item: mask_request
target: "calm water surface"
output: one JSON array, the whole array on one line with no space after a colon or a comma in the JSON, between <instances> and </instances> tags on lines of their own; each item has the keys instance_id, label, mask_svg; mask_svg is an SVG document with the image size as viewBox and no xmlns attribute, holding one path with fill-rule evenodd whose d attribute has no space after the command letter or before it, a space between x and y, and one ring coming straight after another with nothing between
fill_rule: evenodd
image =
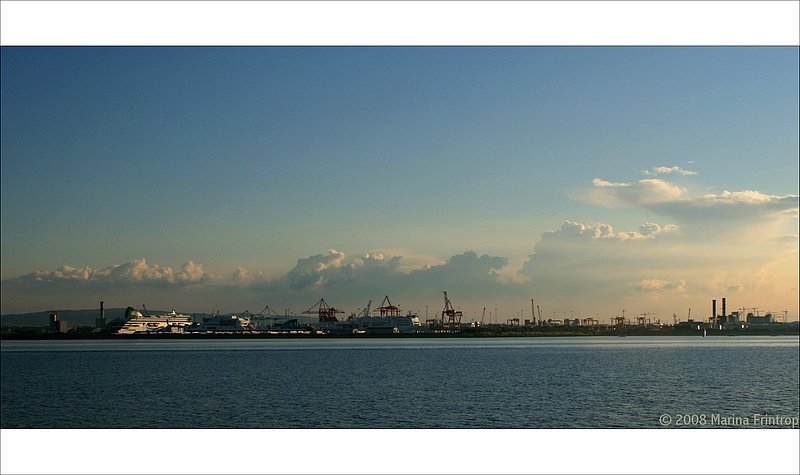
<instances>
[{"instance_id":1,"label":"calm water surface","mask_svg":"<svg viewBox=\"0 0 800 475\"><path fill-rule=\"evenodd\" d=\"M797 336L745 337L636 337L273 340L147 340L0 341L0 428L559 428L658 428L660 415L696 414L752 417L752 413L797 417L800 410L800 340Z\"/></svg>"}]
</instances>

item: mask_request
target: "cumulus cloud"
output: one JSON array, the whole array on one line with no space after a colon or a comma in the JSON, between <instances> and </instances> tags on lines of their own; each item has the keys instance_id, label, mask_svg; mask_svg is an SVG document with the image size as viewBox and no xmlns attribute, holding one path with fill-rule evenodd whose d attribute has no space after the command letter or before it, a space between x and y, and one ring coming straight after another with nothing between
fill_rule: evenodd
<instances>
[{"instance_id":1,"label":"cumulus cloud","mask_svg":"<svg viewBox=\"0 0 800 475\"><path fill-rule=\"evenodd\" d=\"M320 288L325 285L327 280L340 269L346 257L344 253L333 249L329 249L326 253L298 259L297 263L293 269L287 274L287 278L292 289L296 290L300 290L308 288Z\"/></svg>"},{"instance_id":2,"label":"cumulus cloud","mask_svg":"<svg viewBox=\"0 0 800 475\"><path fill-rule=\"evenodd\" d=\"M500 281L498 270L507 265L507 258L497 256L479 255L472 251L452 256L443 263L423 266L407 271L402 256L391 256L381 252L362 253L351 257L338 250L331 249L324 253L298 259L294 267L278 278L261 280L251 283L250 289L265 298L273 301L292 302L308 305L315 299L324 298L336 307L362 305L369 299L379 299L390 293L393 302L407 303L412 300L435 302L441 299L441 292L448 289L463 302L507 296L516 289L513 285L506 285Z\"/></svg>"},{"instance_id":3,"label":"cumulus cloud","mask_svg":"<svg viewBox=\"0 0 800 475\"><path fill-rule=\"evenodd\" d=\"M542 240L592 240L605 239L625 241L632 240L654 239L659 234L675 232L678 228L677 225L671 224L662 226L655 223L646 223L640 226L638 231L626 231L616 232L612 226L608 224L587 224L570 221L566 221L558 230L545 232L542 236Z\"/></svg>"},{"instance_id":4,"label":"cumulus cloud","mask_svg":"<svg viewBox=\"0 0 800 475\"><path fill-rule=\"evenodd\" d=\"M725 220L779 217L796 217L800 206L798 194L781 196L765 194L755 190L733 191L724 191L718 194L710 194L691 196L686 188L664 180L655 178L640 180L636 182L613 182L600 178L595 178L592 182L593 186L588 193L590 198L594 203L609 207L628 206L639 206L681 220L690 221Z\"/></svg>"},{"instance_id":5,"label":"cumulus cloud","mask_svg":"<svg viewBox=\"0 0 800 475\"><path fill-rule=\"evenodd\" d=\"M721 263L716 256L709 257L688 244L678 225L647 222L634 229L618 229L607 223L586 223L567 221L560 228L544 233L534 247L534 251L523 264L520 274L528 280L527 290L541 307L543 317L561 318L545 310L573 310L578 313L602 316L626 308L631 311L652 311L673 312L677 308L694 305L692 292L705 292L705 285L696 285L698 280L704 284L705 272Z\"/></svg>"},{"instance_id":6,"label":"cumulus cloud","mask_svg":"<svg viewBox=\"0 0 800 475\"><path fill-rule=\"evenodd\" d=\"M697 172L687 170L677 166L668 167L664 166L660 166L658 167L654 167L650 170L642 171L646 175L650 175L673 174L685 176L693 176L697 175Z\"/></svg>"},{"instance_id":7,"label":"cumulus cloud","mask_svg":"<svg viewBox=\"0 0 800 475\"><path fill-rule=\"evenodd\" d=\"M114 285L135 285L139 284L156 285L187 285L200 283L208 281L210 276L204 269L202 265L193 261L189 261L183 264L180 272L174 271L171 267L147 263L146 259L142 258L121 264L99 269L94 269L88 266L78 267L67 265L62 266L54 271L37 271L11 280L11 282L27 283L68 283Z\"/></svg>"}]
</instances>

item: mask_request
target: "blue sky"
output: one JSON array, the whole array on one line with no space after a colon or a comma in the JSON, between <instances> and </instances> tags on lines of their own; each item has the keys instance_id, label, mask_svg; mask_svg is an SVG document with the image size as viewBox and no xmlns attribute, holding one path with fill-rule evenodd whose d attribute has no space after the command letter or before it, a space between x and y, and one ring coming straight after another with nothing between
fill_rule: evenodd
<instances>
[{"instance_id":1,"label":"blue sky","mask_svg":"<svg viewBox=\"0 0 800 475\"><path fill-rule=\"evenodd\" d=\"M52 48L2 47L2 312L36 311L48 307L92 307L101 296L115 306L177 307L189 311L307 307L321 296L347 309L397 293L408 309L439 306L442 289L471 309L501 305L514 309L538 294L554 312L612 313L624 305L639 311L682 312L727 292L745 306L797 312L798 47L438 47ZM572 233L594 239L573 247L553 242ZM615 240L656 246L634 250L608 245Z\"/></svg>"}]
</instances>

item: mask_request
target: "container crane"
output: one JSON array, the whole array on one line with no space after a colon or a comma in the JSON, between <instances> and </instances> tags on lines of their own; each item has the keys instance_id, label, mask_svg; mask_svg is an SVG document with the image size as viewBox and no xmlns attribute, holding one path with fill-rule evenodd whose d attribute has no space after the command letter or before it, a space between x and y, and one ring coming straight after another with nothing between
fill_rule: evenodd
<instances>
[{"instance_id":1,"label":"container crane","mask_svg":"<svg viewBox=\"0 0 800 475\"><path fill-rule=\"evenodd\" d=\"M651 319L647 317L654 315L658 315L658 313L645 312L638 316L637 318L637 322L639 326L651 325Z\"/></svg>"},{"instance_id":2,"label":"container crane","mask_svg":"<svg viewBox=\"0 0 800 475\"><path fill-rule=\"evenodd\" d=\"M441 314L443 327L444 325L451 331L457 331L460 329L461 319L463 315L463 312L459 310L455 310L445 291L443 291L445 306Z\"/></svg>"},{"instance_id":3,"label":"container crane","mask_svg":"<svg viewBox=\"0 0 800 475\"><path fill-rule=\"evenodd\" d=\"M364 309L360 310L358 314L352 314L350 318L351 319L365 317L369 317L370 312L371 308L372 301L371 298L368 302L368 303Z\"/></svg>"},{"instance_id":4,"label":"container crane","mask_svg":"<svg viewBox=\"0 0 800 475\"><path fill-rule=\"evenodd\" d=\"M274 323L283 318L268 306L270 305L266 305L260 312L251 315L251 319L253 320L254 326L259 329L263 329L265 327L272 327Z\"/></svg>"},{"instance_id":5,"label":"container crane","mask_svg":"<svg viewBox=\"0 0 800 475\"><path fill-rule=\"evenodd\" d=\"M389 298L387 294L378 309L381 317L395 317L400 316L400 310L398 306L392 305Z\"/></svg>"},{"instance_id":6,"label":"container crane","mask_svg":"<svg viewBox=\"0 0 800 475\"><path fill-rule=\"evenodd\" d=\"M336 316L337 313L343 313L343 311L330 306L323 298L311 307L302 313L305 314L318 314L319 318L319 322L337 322L338 320Z\"/></svg>"}]
</instances>

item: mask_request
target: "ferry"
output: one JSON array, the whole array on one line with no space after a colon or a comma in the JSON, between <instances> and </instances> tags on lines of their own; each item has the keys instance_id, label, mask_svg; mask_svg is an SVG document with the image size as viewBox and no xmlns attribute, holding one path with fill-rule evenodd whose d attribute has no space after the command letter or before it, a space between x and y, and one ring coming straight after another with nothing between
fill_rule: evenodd
<instances>
[{"instance_id":1,"label":"ferry","mask_svg":"<svg viewBox=\"0 0 800 475\"><path fill-rule=\"evenodd\" d=\"M192 319L190 316L176 313L174 310L169 313L157 315L144 315L140 312L132 307L128 307L126 311L123 323L116 331L117 334L158 333L182 333L184 329L192 324Z\"/></svg>"},{"instance_id":2,"label":"ferry","mask_svg":"<svg viewBox=\"0 0 800 475\"><path fill-rule=\"evenodd\" d=\"M233 315L227 316L223 316L215 315L215 316L203 318L202 322L196 323L184 329L186 333L241 333L245 332L250 333L256 330L251 324L250 319L246 317Z\"/></svg>"},{"instance_id":3,"label":"ferry","mask_svg":"<svg viewBox=\"0 0 800 475\"><path fill-rule=\"evenodd\" d=\"M405 316L401 316L399 306L393 305L387 294L377 309L379 316L370 315L369 310L372 301L370 301L362 314L353 320L357 328L368 333L418 333L422 332L422 326L418 315L412 312L408 312Z\"/></svg>"},{"instance_id":4,"label":"ferry","mask_svg":"<svg viewBox=\"0 0 800 475\"><path fill-rule=\"evenodd\" d=\"M419 333L423 331L419 316L410 312L404 316L364 316L357 318L354 322L357 329L369 333Z\"/></svg>"}]
</instances>

